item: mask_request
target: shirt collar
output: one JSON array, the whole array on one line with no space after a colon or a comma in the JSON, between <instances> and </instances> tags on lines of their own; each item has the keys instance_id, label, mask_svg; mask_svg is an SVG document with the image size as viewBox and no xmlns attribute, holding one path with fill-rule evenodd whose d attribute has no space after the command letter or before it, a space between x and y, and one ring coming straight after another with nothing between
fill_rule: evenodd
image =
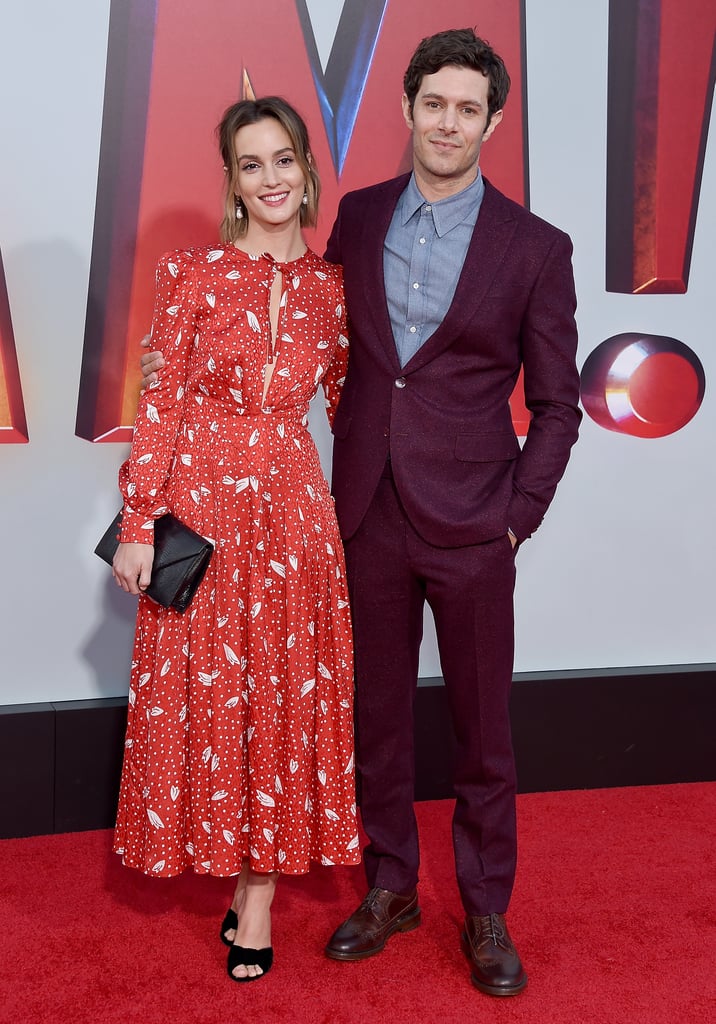
<instances>
[{"instance_id":1,"label":"shirt collar","mask_svg":"<svg viewBox=\"0 0 716 1024\"><path fill-rule=\"evenodd\" d=\"M461 223L475 225L485 189L484 181L478 166L476 180L460 192L433 203L427 204L416 183L414 174L411 174L408 184L399 201L398 213L401 225L405 226L416 213L426 205L430 205L436 233L440 238Z\"/></svg>"}]
</instances>

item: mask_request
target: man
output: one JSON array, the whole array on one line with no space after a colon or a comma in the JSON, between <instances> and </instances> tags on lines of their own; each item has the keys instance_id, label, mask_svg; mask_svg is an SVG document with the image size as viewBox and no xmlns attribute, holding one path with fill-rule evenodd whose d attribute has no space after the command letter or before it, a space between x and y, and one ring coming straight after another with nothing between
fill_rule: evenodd
<instances>
[{"instance_id":1,"label":"man","mask_svg":"<svg viewBox=\"0 0 716 1024\"><path fill-rule=\"evenodd\" d=\"M519 993L528 981L504 920L513 885L516 861L515 776L508 707L513 661L514 551L539 526L566 466L580 422L570 238L500 194L479 172L480 147L499 126L510 82L502 60L471 29L444 31L420 42L404 78L403 112L413 140L413 173L343 197L328 245L327 259L343 264L351 344L349 369L334 424L333 492L345 547L354 627L356 664L356 755L361 787L361 818L369 840L364 856L369 895L328 941L326 955L337 960L359 960L381 952L390 936L421 924L417 892L419 855L414 808L413 706L425 599L433 611L443 674L457 740L453 837L457 880L466 915L462 941L471 963L473 983L484 993L503 996ZM532 420L522 450L515 436L508 401L521 370ZM145 374L162 364L144 356Z\"/></svg>"},{"instance_id":2,"label":"man","mask_svg":"<svg viewBox=\"0 0 716 1024\"><path fill-rule=\"evenodd\" d=\"M403 113L413 141L413 174L350 194L341 201L326 256L344 267L351 350L347 380L335 419L332 486L345 547L355 635L357 764L361 783L361 817L370 842L363 856L370 892L356 912L334 933L325 951L329 957L353 961L380 952L389 936L421 923L417 892L419 852L413 805L413 707L424 599L433 610L443 675L457 739L453 836L457 878L466 915L463 939L476 987L495 996L521 992L527 979L504 922L516 868L515 779L508 710L513 660L514 548L539 526L566 466L579 424L574 285L569 238L503 196L480 175L479 150L500 124L510 81L502 60L471 29L441 32L421 42L404 77ZM513 431L508 401L521 367L531 422L522 451Z\"/></svg>"}]
</instances>

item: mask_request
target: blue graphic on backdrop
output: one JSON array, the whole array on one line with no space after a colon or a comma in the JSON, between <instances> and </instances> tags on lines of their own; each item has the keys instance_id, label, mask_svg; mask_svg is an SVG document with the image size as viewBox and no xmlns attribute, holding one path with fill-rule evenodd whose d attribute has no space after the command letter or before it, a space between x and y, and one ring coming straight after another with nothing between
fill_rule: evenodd
<instances>
[{"instance_id":1,"label":"blue graphic on backdrop","mask_svg":"<svg viewBox=\"0 0 716 1024\"><path fill-rule=\"evenodd\" d=\"M295 0L335 169L340 178L360 106L388 0L346 0L343 9L325 72L322 67L307 6L304 0Z\"/></svg>"}]
</instances>

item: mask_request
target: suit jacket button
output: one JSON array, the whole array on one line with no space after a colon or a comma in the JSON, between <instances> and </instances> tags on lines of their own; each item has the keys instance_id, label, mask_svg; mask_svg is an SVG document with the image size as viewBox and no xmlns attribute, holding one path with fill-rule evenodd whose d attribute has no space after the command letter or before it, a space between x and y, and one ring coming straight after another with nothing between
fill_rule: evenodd
<instances>
[{"instance_id":1,"label":"suit jacket button","mask_svg":"<svg viewBox=\"0 0 716 1024\"><path fill-rule=\"evenodd\" d=\"M398 377L394 383L396 388L402 389L406 387L407 382L405 377Z\"/></svg>"}]
</instances>

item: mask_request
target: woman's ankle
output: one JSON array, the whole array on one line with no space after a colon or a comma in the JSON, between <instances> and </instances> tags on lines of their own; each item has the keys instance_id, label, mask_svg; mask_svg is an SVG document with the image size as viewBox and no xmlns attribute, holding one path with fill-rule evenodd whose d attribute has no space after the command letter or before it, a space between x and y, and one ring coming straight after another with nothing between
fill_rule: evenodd
<instances>
[{"instance_id":1,"label":"woman's ankle","mask_svg":"<svg viewBox=\"0 0 716 1024\"><path fill-rule=\"evenodd\" d=\"M245 890L241 916L234 941L236 945L259 949L271 946L271 909L279 873L269 875L250 872Z\"/></svg>"}]
</instances>

